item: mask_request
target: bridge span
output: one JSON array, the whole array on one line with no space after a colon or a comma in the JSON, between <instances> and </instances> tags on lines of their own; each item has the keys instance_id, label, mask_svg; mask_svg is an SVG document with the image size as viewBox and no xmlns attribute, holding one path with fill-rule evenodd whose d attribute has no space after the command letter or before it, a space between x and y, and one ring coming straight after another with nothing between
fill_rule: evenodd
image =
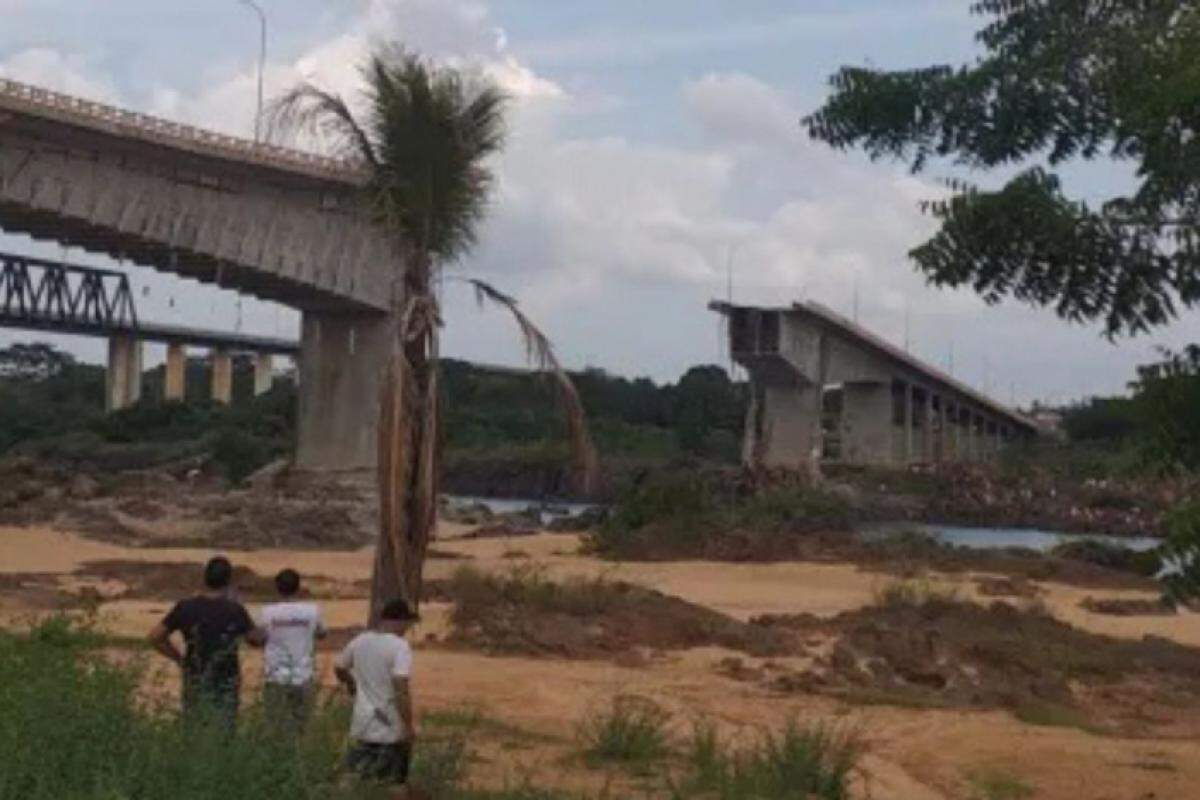
<instances>
[{"instance_id":1,"label":"bridge span","mask_svg":"<svg viewBox=\"0 0 1200 800\"><path fill-rule=\"evenodd\" d=\"M822 462L856 465L906 466L912 464L992 460L1007 445L1036 436L1040 428L1032 420L977 391L818 303L805 302L786 307L765 308L714 302L709 307L727 317L730 353L750 374L752 401L745 429L743 456L746 461L791 468L812 469Z\"/></svg>"},{"instance_id":2,"label":"bridge span","mask_svg":"<svg viewBox=\"0 0 1200 800\"><path fill-rule=\"evenodd\" d=\"M0 78L0 228L223 287L299 309L303 315L299 357L304 377L300 387L297 462L311 468L352 469L374 465L377 386L392 329L389 313L404 247L376 226L360 198L365 175L355 164L220 134ZM188 332L142 326L139 338L159 337L186 340ZM110 344L110 363L133 362L136 356L124 345ZM200 338L220 347L217 333L192 331ZM245 344L259 353L273 349L262 342ZM66 331L67 322L34 323ZM132 388L113 398L128 402Z\"/></svg>"}]
</instances>

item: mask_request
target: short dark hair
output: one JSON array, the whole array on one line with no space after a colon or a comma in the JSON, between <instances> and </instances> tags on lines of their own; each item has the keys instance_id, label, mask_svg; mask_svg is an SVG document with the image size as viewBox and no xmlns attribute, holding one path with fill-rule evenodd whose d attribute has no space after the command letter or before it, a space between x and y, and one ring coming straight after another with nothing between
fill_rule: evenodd
<instances>
[{"instance_id":1,"label":"short dark hair","mask_svg":"<svg viewBox=\"0 0 1200 800\"><path fill-rule=\"evenodd\" d=\"M227 588L231 582L233 570L231 562L223 556L216 556L207 562L204 572L204 582L206 587L213 590Z\"/></svg>"},{"instance_id":2,"label":"short dark hair","mask_svg":"<svg viewBox=\"0 0 1200 800\"><path fill-rule=\"evenodd\" d=\"M277 591L284 596L290 596L295 594L299 591L301 580L299 574L295 569L287 568L280 571L276 576L274 580Z\"/></svg>"},{"instance_id":3,"label":"short dark hair","mask_svg":"<svg viewBox=\"0 0 1200 800\"><path fill-rule=\"evenodd\" d=\"M396 598L385 603L381 609L380 618L386 621L413 621L419 619L418 615L413 611L408 602L401 598Z\"/></svg>"}]
</instances>

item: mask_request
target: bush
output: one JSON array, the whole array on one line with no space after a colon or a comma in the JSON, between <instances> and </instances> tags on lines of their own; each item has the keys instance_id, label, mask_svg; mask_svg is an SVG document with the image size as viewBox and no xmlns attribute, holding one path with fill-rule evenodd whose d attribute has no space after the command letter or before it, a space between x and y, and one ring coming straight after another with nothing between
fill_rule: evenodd
<instances>
[{"instance_id":1,"label":"bush","mask_svg":"<svg viewBox=\"0 0 1200 800\"><path fill-rule=\"evenodd\" d=\"M583 753L588 764L618 763L645 773L649 766L667 756L670 750L665 729L671 716L651 700L633 695L622 695L615 698L609 707L586 718L579 726L579 735L584 747Z\"/></svg>"},{"instance_id":2,"label":"bush","mask_svg":"<svg viewBox=\"0 0 1200 800\"><path fill-rule=\"evenodd\" d=\"M648 476L621 494L612 507L607 521L589 538L594 551L615 558L649 558L712 557L732 548L741 558L767 560L792 556L797 535L826 531L850 532L854 518L847 499L823 487L795 483L785 483L758 488L749 483L745 474L730 470L712 471L671 470Z\"/></svg>"},{"instance_id":3,"label":"bush","mask_svg":"<svg viewBox=\"0 0 1200 800\"><path fill-rule=\"evenodd\" d=\"M1163 564L1162 557L1156 550L1138 551L1122 545L1094 539L1076 539L1058 544L1049 552L1052 556L1067 560L1079 561L1119 571L1128 572L1146 577L1155 577L1161 571Z\"/></svg>"},{"instance_id":4,"label":"bush","mask_svg":"<svg viewBox=\"0 0 1200 800\"><path fill-rule=\"evenodd\" d=\"M850 795L850 778L861 756L862 748L858 736L821 725L804 727L792 720L779 732L766 732L749 748L728 751L711 725L701 722L695 729L688 754L688 770L679 786L674 787L674 796L679 799L699 795L717 800L750 800L754 798L772 798L776 800L846 800Z\"/></svg>"},{"instance_id":5,"label":"bush","mask_svg":"<svg viewBox=\"0 0 1200 800\"><path fill-rule=\"evenodd\" d=\"M1175 508L1167 517L1165 524L1167 535L1166 541L1162 548L1162 559L1173 568L1163 577L1166 599L1171 602L1187 603L1200 598L1200 501L1189 501Z\"/></svg>"},{"instance_id":6,"label":"bush","mask_svg":"<svg viewBox=\"0 0 1200 800\"><path fill-rule=\"evenodd\" d=\"M0 631L0 798L16 800L114 800L128 798L187 800L245 800L283 796L305 800L372 797L361 787L339 787L335 779L345 733L346 709L341 703L319 707L300 741L291 741L275 734L255 709L249 709L235 734L227 735L215 727L183 727L167 709L146 706L138 697L139 673L109 662L92 650L96 639L56 618L23 635Z\"/></svg>"}]
</instances>

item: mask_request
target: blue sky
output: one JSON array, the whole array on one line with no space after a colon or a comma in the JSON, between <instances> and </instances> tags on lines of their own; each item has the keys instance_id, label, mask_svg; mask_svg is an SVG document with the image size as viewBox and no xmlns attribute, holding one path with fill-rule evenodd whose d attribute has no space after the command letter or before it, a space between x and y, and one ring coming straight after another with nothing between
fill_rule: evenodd
<instances>
[{"instance_id":1,"label":"blue sky","mask_svg":"<svg viewBox=\"0 0 1200 800\"><path fill-rule=\"evenodd\" d=\"M1006 400L1059 400L1120 390L1156 346L1200 340L1195 314L1152 336L1110 345L1094 328L1066 325L1047 312L1012 304L988 308L968 293L929 289L904 256L933 230L916 203L939 192L939 180L953 173L943 165L915 178L898 166L831 151L803 137L797 120L821 103L829 74L844 63L905 67L966 60L974 53L970 0L705 0L608 0L602 3L529 0L260 0L270 19L268 95L305 77L351 94L356 64L375 41L398 40L440 59L485 70L514 96L509 147L497 163L498 188L479 249L452 271L479 275L514 293L554 339L564 362L572 366L596 365L617 373L673 380L691 364L723 360L717 322L704 303L725 293L731 265L735 300L778 304L809 297L849 314L857 293L860 322L901 344L944 368L953 350L955 375ZM235 0L0 0L0 74L234 133L252 132L258 18ZM294 336L297 314L249 299L240 303L230 294L132 267L144 318ZM446 288L446 349L451 356L519 364L521 350L507 320L497 312L479 312L464 289ZM1072 167L1069 185L1091 200L1129 181L1125 167ZM60 249L3 236L3 249L55 255ZM100 359L102 342L61 339L84 358ZM70 261L104 263L98 256L69 251ZM30 336L0 331L0 342Z\"/></svg>"}]
</instances>

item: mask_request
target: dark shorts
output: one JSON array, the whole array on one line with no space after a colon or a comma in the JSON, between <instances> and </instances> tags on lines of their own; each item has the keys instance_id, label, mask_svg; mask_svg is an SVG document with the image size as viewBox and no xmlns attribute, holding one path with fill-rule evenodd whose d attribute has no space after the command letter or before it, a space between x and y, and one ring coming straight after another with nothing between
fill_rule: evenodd
<instances>
[{"instance_id":1,"label":"dark shorts","mask_svg":"<svg viewBox=\"0 0 1200 800\"><path fill-rule=\"evenodd\" d=\"M403 784L407 782L411 757L411 744L404 741L388 744L354 741L346 756L345 764L348 769L356 773L365 780L387 783Z\"/></svg>"},{"instance_id":2,"label":"dark shorts","mask_svg":"<svg viewBox=\"0 0 1200 800\"><path fill-rule=\"evenodd\" d=\"M292 685L267 682L263 687L263 701L265 713L270 724L298 732L306 725L310 704L310 687L306 685Z\"/></svg>"}]
</instances>

